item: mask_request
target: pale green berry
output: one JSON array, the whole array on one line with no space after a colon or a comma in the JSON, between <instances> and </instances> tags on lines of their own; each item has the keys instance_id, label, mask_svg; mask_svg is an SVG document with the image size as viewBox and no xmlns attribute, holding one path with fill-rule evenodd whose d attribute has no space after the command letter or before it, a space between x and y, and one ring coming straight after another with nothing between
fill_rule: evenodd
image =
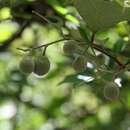
<instances>
[{"instance_id":1,"label":"pale green berry","mask_svg":"<svg viewBox=\"0 0 130 130\"><path fill-rule=\"evenodd\" d=\"M104 95L106 99L111 100L117 100L119 96L119 87L114 83L110 83L104 87Z\"/></svg>"},{"instance_id":2,"label":"pale green berry","mask_svg":"<svg viewBox=\"0 0 130 130\"><path fill-rule=\"evenodd\" d=\"M96 57L96 61L95 61L97 65L97 67L99 67L105 64L105 59L104 55L100 54L97 56Z\"/></svg>"},{"instance_id":3,"label":"pale green berry","mask_svg":"<svg viewBox=\"0 0 130 130\"><path fill-rule=\"evenodd\" d=\"M84 56L81 56L77 57L74 61L72 65L76 72L81 72L85 70L86 68L86 58Z\"/></svg>"},{"instance_id":4,"label":"pale green berry","mask_svg":"<svg viewBox=\"0 0 130 130\"><path fill-rule=\"evenodd\" d=\"M68 55L72 55L72 54L76 53L77 49L77 46L75 41L69 41L65 43L64 44L63 49L64 53Z\"/></svg>"},{"instance_id":5,"label":"pale green berry","mask_svg":"<svg viewBox=\"0 0 130 130\"><path fill-rule=\"evenodd\" d=\"M38 56L37 58L36 56L35 62L35 66L34 73L40 76L47 74L50 69L50 62L48 58L49 57L43 56Z\"/></svg>"},{"instance_id":6,"label":"pale green berry","mask_svg":"<svg viewBox=\"0 0 130 130\"><path fill-rule=\"evenodd\" d=\"M20 62L19 67L21 72L26 73L24 74L29 74L33 72L34 68L34 62L31 56L25 56Z\"/></svg>"}]
</instances>

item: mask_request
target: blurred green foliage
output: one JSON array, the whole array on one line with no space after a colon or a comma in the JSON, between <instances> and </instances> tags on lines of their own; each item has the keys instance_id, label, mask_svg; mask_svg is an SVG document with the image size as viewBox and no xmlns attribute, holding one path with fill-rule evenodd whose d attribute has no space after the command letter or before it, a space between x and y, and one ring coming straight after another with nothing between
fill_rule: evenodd
<instances>
[{"instance_id":1,"label":"blurred green foliage","mask_svg":"<svg viewBox=\"0 0 130 130\"><path fill-rule=\"evenodd\" d=\"M55 41L62 38L61 29L60 25L55 27L31 13L33 9L46 17L53 23L54 22L52 18L56 16L63 22L63 32L68 34L68 29L66 25L73 27L79 24L79 14L72 4L73 0L4 0L0 0L0 130L105 130L130 130L130 79L130 71L121 71L116 78L117 83L120 85L120 99L116 101L109 101L104 98L103 91L103 87L112 80L114 73L119 71L117 64L113 60L106 56L105 56L105 64L108 69L107 71L103 70L99 71L97 67L92 67L93 62L90 65L85 72L79 73L77 75L71 65L74 58L66 56L63 52L63 42L51 46L47 48L47 55L51 62L51 69L49 73L43 77L39 77L33 74L27 76L21 73L18 66L21 59L26 53L15 48L26 48L33 47ZM102 31L96 33L96 40L98 44L106 48L110 49L119 60L121 62L125 64L129 63L130 45L130 21L123 21L112 28ZM83 24L80 29L82 35L86 42L90 39L91 30ZM92 62L95 58L93 54Z\"/></svg>"}]
</instances>

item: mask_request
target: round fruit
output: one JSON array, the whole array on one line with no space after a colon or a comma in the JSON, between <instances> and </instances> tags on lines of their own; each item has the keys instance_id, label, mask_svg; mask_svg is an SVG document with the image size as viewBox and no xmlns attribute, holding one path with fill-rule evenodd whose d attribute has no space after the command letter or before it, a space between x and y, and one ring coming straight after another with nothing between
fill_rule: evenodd
<instances>
[{"instance_id":1,"label":"round fruit","mask_svg":"<svg viewBox=\"0 0 130 130\"><path fill-rule=\"evenodd\" d=\"M114 100L118 99L119 95L119 87L114 83L109 83L108 85L104 87L104 95L106 99L110 100Z\"/></svg>"},{"instance_id":2,"label":"round fruit","mask_svg":"<svg viewBox=\"0 0 130 130\"><path fill-rule=\"evenodd\" d=\"M98 66L101 66L105 64L105 59L104 55L100 54L96 57L96 62Z\"/></svg>"},{"instance_id":3,"label":"round fruit","mask_svg":"<svg viewBox=\"0 0 130 130\"><path fill-rule=\"evenodd\" d=\"M20 62L19 67L21 71L22 72L26 74L29 74L33 72L34 68L34 60L33 62L32 57L28 56L24 57Z\"/></svg>"},{"instance_id":4,"label":"round fruit","mask_svg":"<svg viewBox=\"0 0 130 130\"><path fill-rule=\"evenodd\" d=\"M85 70L86 68L86 58L84 56L80 56L76 58L73 63L73 67L77 72L81 72Z\"/></svg>"},{"instance_id":5,"label":"round fruit","mask_svg":"<svg viewBox=\"0 0 130 130\"><path fill-rule=\"evenodd\" d=\"M50 63L49 59L45 56L38 56L35 60L35 66L34 73L40 76L45 75L47 72L48 74L48 72L50 68Z\"/></svg>"},{"instance_id":6,"label":"round fruit","mask_svg":"<svg viewBox=\"0 0 130 130\"><path fill-rule=\"evenodd\" d=\"M76 52L77 48L76 42L74 41L69 41L65 43L63 47L63 50L65 54L70 55Z\"/></svg>"}]
</instances>

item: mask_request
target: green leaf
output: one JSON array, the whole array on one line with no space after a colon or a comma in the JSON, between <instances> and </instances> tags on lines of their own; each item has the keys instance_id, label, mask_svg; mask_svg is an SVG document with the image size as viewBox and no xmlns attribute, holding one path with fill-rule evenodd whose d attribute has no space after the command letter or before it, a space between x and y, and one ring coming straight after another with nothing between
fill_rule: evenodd
<instances>
[{"instance_id":1,"label":"green leaf","mask_svg":"<svg viewBox=\"0 0 130 130\"><path fill-rule=\"evenodd\" d=\"M86 82L78 78L79 75L88 76L94 77L94 79L96 75L95 74L94 70L89 68L87 68L84 72L73 74L66 76L61 82L60 81L58 85L65 84L63 83L68 83L77 84L83 82L81 81ZM88 81L87 84L89 83Z\"/></svg>"},{"instance_id":2,"label":"green leaf","mask_svg":"<svg viewBox=\"0 0 130 130\"><path fill-rule=\"evenodd\" d=\"M124 43L123 39L118 39L116 43L114 45L113 51L117 53L118 53L122 50Z\"/></svg>"},{"instance_id":3,"label":"green leaf","mask_svg":"<svg viewBox=\"0 0 130 130\"><path fill-rule=\"evenodd\" d=\"M77 74L71 74L73 75L69 75L65 77L62 81L57 84L60 85L64 83L73 83L71 84L76 83L80 83L82 81L78 79L77 78Z\"/></svg>"},{"instance_id":4,"label":"green leaf","mask_svg":"<svg viewBox=\"0 0 130 130\"><path fill-rule=\"evenodd\" d=\"M124 9L120 4L115 1L96 0L76 0L75 3L75 5L78 10L80 14L83 18L92 31L100 31L100 30L112 27L118 23L119 22L126 20L130 20L130 8L126 8Z\"/></svg>"}]
</instances>

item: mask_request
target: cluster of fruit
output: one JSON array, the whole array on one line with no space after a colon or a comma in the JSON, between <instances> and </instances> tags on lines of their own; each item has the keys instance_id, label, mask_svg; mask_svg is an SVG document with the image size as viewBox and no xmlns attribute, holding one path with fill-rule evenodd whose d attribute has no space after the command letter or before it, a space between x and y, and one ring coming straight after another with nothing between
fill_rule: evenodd
<instances>
[{"instance_id":1,"label":"cluster of fruit","mask_svg":"<svg viewBox=\"0 0 130 130\"><path fill-rule=\"evenodd\" d=\"M104 55L92 56L91 54L89 55L87 51L87 56L85 52L87 47L86 45L78 44L80 43L74 40L69 40L64 43L63 48L64 53L69 56L74 56L75 58L72 64L72 66L77 73L79 73L85 71L87 68L87 62L88 62L92 63L95 67L100 68L98 67L104 64L104 57L101 57ZM32 73L33 73L39 76L42 76L48 73L50 69L50 62L47 56L40 53L41 54L36 56L28 55L24 56L20 62L19 67L22 73L23 71L23 73L28 75ZM118 85L113 82L110 82L105 86L103 91L105 98L110 100L114 100L118 99L119 95L119 89Z\"/></svg>"},{"instance_id":2,"label":"cluster of fruit","mask_svg":"<svg viewBox=\"0 0 130 130\"><path fill-rule=\"evenodd\" d=\"M28 55L24 56L20 62L19 67L22 73L27 74L27 75L32 73L32 72L36 74L37 75L42 76L46 74L47 74L50 69L50 62L47 56L39 55L34 57L31 55ZM85 70L86 68L86 64L87 62L85 56L81 55L78 55L75 59L73 63L73 66L76 71L77 72L81 72ZM64 53L68 55L71 55L78 52L79 50L80 52L79 47L76 43L75 41L68 41L64 43L63 49Z\"/></svg>"},{"instance_id":3,"label":"cluster of fruit","mask_svg":"<svg viewBox=\"0 0 130 130\"><path fill-rule=\"evenodd\" d=\"M69 55L78 54L78 52L81 52L81 48L80 47L76 42L77 41L68 41L64 43L63 50L66 55ZM84 55L80 55L76 56L75 60L74 60L72 65L73 67L76 71L77 72L81 72L85 70L86 69L86 65L87 61Z\"/></svg>"},{"instance_id":4,"label":"cluster of fruit","mask_svg":"<svg viewBox=\"0 0 130 130\"><path fill-rule=\"evenodd\" d=\"M87 47L89 46L85 44L81 44L76 41L70 41L72 40L65 42L63 48L63 50L66 55L73 56L75 57L75 59L72 64L73 68L77 71L76 72L80 73L78 72L82 72L86 70L87 64L88 62L92 64L93 66L97 68L103 65L104 65L105 61L105 59L104 55L100 54L96 56L94 56L90 53L87 51L89 47Z\"/></svg>"},{"instance_id":5,"label":"cluster of fruit","mask_svg":"<svg viewBox=\"0 0 130 130\"><path fill-rule=\"evenodd\" d=\"M102 64L103 64L104 60L102 62L103 57L100 55L95 58L97 59L90 59L93 57L89 58L88 57L87 55L87 59L85 55L78 55L73 62L72 67L73 65L73 67L76 71L77 72L81 72L85 70L86 68L87 61L88 62L94 62L92 63L96 64L97 67ZM116 83L112 82L109 82L109 84L108 82L106 86L104 86L103 94L104 92L104 97L109 100L117 100L119 97L119 87ZM76 55L79 51L78 52L79 47L75 42L71 41L70 42L66 42L63 47L63 50L66 55L72 55L76 53Z\"/></svg>"},{"instance_id":6,"label":"cluster of fruit","mask_svg":"<svg viewBox=\"0 0 130 130\"><path fill-rule=\"evenodd\" d=\"M47 74L50 69L50 62L47 56L42 56L42 55L34 57L34 59L32 56L28 55L26 56L24 56L22 60L20 62L19 67L22 73L23 72L25 74L31 74L32 72L39 76L43 76L43 75Z\"/></svg>"}]
</instances>

